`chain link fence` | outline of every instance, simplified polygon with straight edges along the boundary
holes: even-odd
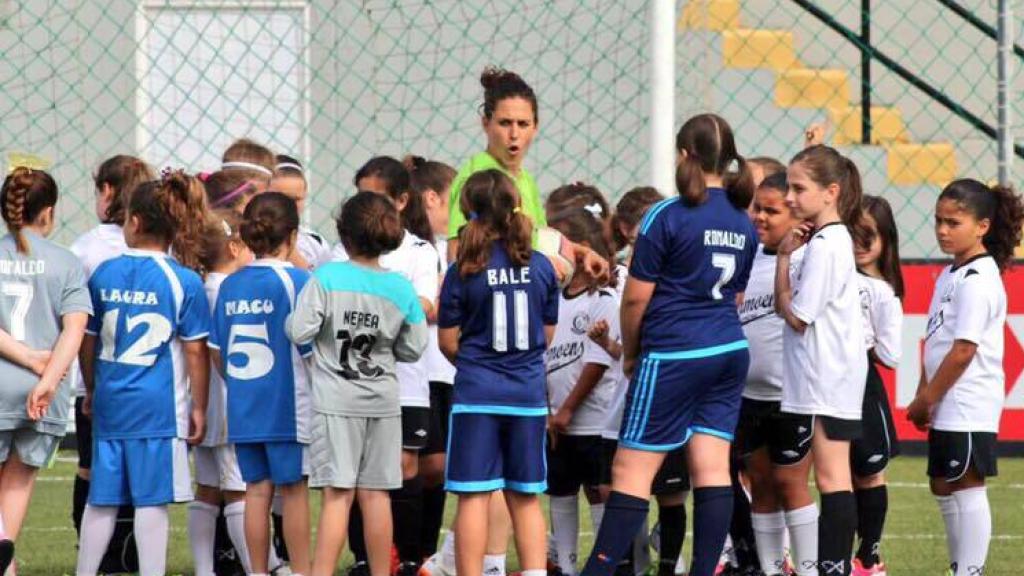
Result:
[[[13,159],[27,153],[49,161],[63,191],[57,240],[66,242],[95,224],[91,173],[104,158],[117,153],[137,154],[156,166],[182,166],[195,171],[216,169],[222,149],[243,135],[300,158],[308,167],[312,187],[308,223],[333,238],[330,216],[350,190],[355,169],[374,154],[417,154],[456,165],[486,145],[479,123],[479,71],[491,63],[517,71],[535,87],[540,101],[540,133],[526,162],[544,191],[574,179],[594,182],[611,198],[648,181],[648,2],[613,0],[143,0],[0,0],[0,152]],[[990,180],[996,177],[997,144],[982,129],[936,97],[935,91],[988,126],[997,125],[996,41],[948,5],[955,4],[992,29],[996,27],[996,1],[866,0],[674,0],[678,14],[676,119],[675,125],[692,113],[710,110],[722,114],[735,127],[742,154],[787,159],[801,148],[805,129],[814,122],[826,125],[826,140],[853,155],[864,173],[868,191],[889,198],[898,214],[905,258],[938,256],[929,226],[934,199],[942,185],[958,175]],[[1021,81],[1014,77],[1011,91],[1014,116],[1023,114]],[[867,78],[862,46],[869,46],[905,73],[872,56]],[[862,95],[870,95],[870,137],[864,136]],[[864,41],[862,24],[870,22],[870,41]]]

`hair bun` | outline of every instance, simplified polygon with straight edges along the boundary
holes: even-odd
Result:
[[[424,157],[415,155],[408,155],[403,158],[402,162],[405,167],[411,172],[421,168],[428,162]]]
[[[514,72],[495,66],[488,66],[483,71],[480,78],[480,82],[485,90],[490,90],[496,88],[505,83],[524,83],[519,75]]]

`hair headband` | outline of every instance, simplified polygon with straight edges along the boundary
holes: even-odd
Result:
[[[273,175],[272,171],[264,166],[248,162],[240,161],[223,162],[220,169],[224,170],[231,169],[245,169],[252,170],[271,176]]]
[[[275,170],[289,169],[294,170],[301,174],[305,173],[303,167],[298,164],[289,162],[283,162],[285,163],[280,163],[275,166]]]
[[[218,199],[212,203],[212,207],[215,208],[220,207],[227,204],[234,199],[248,191],[254,184],[250,181],[246,181],[227,194]]]

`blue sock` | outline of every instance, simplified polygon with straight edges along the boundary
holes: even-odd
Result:
[[[613,491],[605,505],[605,513],[591,554],[580,576],[610,576],[614,573],[619,561],[632,545],[633,540],[647,515],[649,507],[648,500]]]
[[[713,576],[730,526],[733,509],[733,495],[731,486],[714,486],[693,489],[693,557],[689,576]]]

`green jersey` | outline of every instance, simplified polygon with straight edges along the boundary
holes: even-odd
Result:
[[[448,231],[448,238],[457,238],[459,231],[466,223],[466,219],[460,208],[461,189],[468,178],[475,173],[490,169],[497,169],[507,174],[514,182],[520,195],[522,212],[530,218],[536,229],[547,225],[544,211],[540,196],[540,191],[535,180],[525,168],[521,169],[518,176],[512,176],[495,158],[485,151],[474,156],[462,166],[452,183],[450,193],[450,215]]]

